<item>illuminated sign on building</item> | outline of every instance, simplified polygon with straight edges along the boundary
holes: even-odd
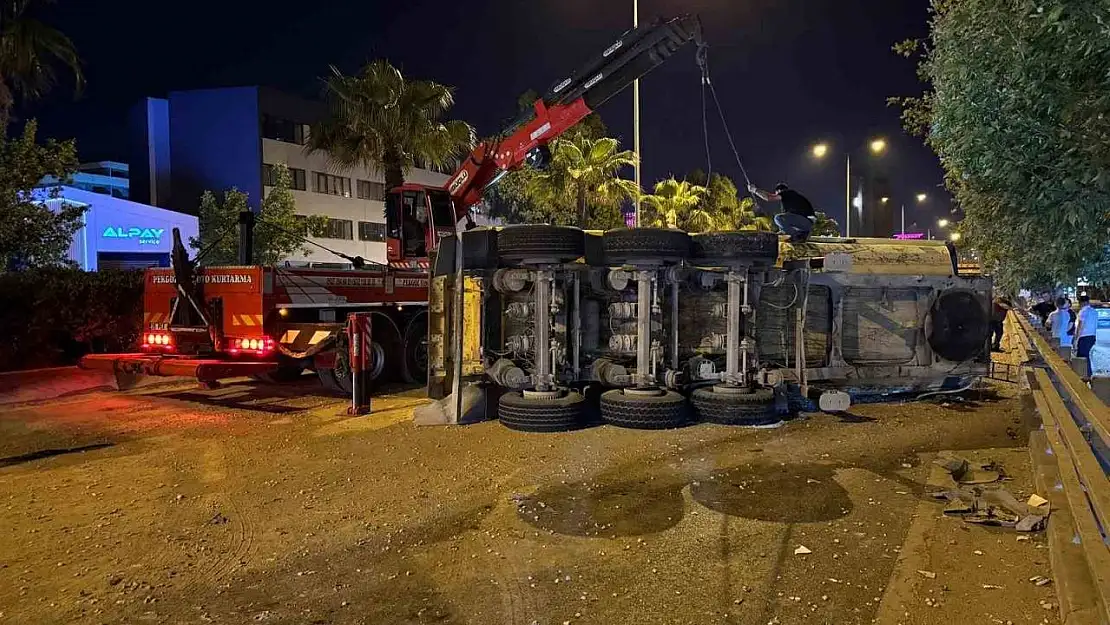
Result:
[[[137,239],[140,245],[156,245],[161,242],[161,238],[165,231],[165,228],[146,228],[130,227],[128,228],[109,226],[102,233],[102,238],[131,239]]]
[[[902,233],[896,234],[892,237],[896,239],[907,240],[920,240],[926,238],[926,233],[917,232],[915,233]]]
[[[634,212],[628,212],[624,214],[624,219],[627,227],[632,228],[636,226],[636,216]]]

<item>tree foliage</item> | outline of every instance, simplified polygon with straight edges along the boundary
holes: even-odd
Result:
[[[0,136],[0,271],[33,267],[67,265],[69,248],[77,231],[83,226],[84,207],[59,202],[53,210],[41,200],[58,197],[60,189],[56,187],[35,192],[35,188],[45,176],[64,181],[72,175],[77,165],[76,149],[73,141],[61,142],[50,140],[41,145],[36,142],[37,124],[33,120],[26,125],[19,137]]]
[[[142,271],[105,270],[86,272],[76,268],[43,267],[0,274],[0,330],[7,339],[0,343],[0,371],[76,364],[78,357],[90,352],[105,353],[126,352],[136,347],[135,340],[142,326],[142,296],[144,275]]]
[[[816,218],[813,230],[811,232],[811,236],[836,237],[840,237],[840,228],[837,221],[823,212],[817,211],[815,215]]]
[[[1110,238],[1110,71],[1110,9],[1100,0],[934,0],[928,43],[906,42],[895,48],[902,54],[922,53],[918,74],[933,86],[923,97],[894,99],[903,107],[903,123],[909,131],[921,133],[942,161],[948,186],[966,215],[960,227],[963,240],[980,252],[984,268],[992,271],[1003,288],[1011,290],[1034,279],[1071,283],[1083,267],[1098,267]]]
[[[314,250],[305,243],[304,236],[310,233],[317,236],[324,234],[328,218],[321,216],[302,216],[296,214],[294,197],[290,189],[291,179],[287,166],[280,164],[273,167],[273,185],[262,201],[256,217],[253,241],[253,259],[256,264],[270,265],[278,263],[294,255],[308,255]],[[239,263],[238,246],[238,222],[240,212],[249,210],[248,195],[233,188],[220,197],[208,190],[202,195],[199,212],[199,238],[190,238],[189,245],[203,254],[199,261],[206,265],[233,265]]]
[[[544,169],[525,167],[504,177],[493,194],[491,215],[514,223],[548,223],[598,229],[607,229],[623,226],[620,204],[639,195],[635,182],[619,177],[619,171],[636,163],[632,151],[620,150],[619,141],[610,137],[592,138],[581,132],[552,142],[552,160]]]
[[[69,38],[62,33],[33,18],[31,14],[34,6],[47,3],[51,0],[8,0],[0,4],[0,134],[5,133],[17,94],[26,100],[40,98],[57,84],[58,78],[57,70],[60,65],[74,76],[75,90],[80,90],[85,82],[75,47]]]
[[[443,119],[454,105],[453,88],[431,81],[407,79],[401,71],[385,60],[374,60],[356,75],[348,76],[332,65],[330,75],[325,81],[325,97],[329,106],[329,117],[312,127],[307,146],[309,152],[326,151],[334,166],[339,168],[362,167],[382,171],[387,189],[403,184],[405,175],[414,167],[430,165],[440,167],[452,166],[474,146],[474,129],[464,121]]]
[[[686,181],[707,187],[707,191],[699,207],[712,217],[711,231],[747,230],[770,231],[774,228],[770,218],[758,214],[753,200],[749,197],[741,198],[736,185],[730,177],[717,173],[708,176],[704,171],[697,169],[688,174]]]
[[[642,195],[640,199],[643,225],[665,228],[677,228],[690,231],[715,231],[720,216],[710,212],[706,207],[707,188],[684,180],[680,181],[671,177],[655,183],[653,194]]]

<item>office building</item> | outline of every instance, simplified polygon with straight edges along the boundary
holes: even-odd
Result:
[[[101,161],[78,165],[76,172],[67,181],[60,181],[50,176],[45,177],[40,185],[50,187],[63,184],[67,187],[124,199],[129,199],[129,164],[112,161]]]
[[[251,206],[256,209],[272,183],[272,166],[282,163],[289,168],[298,215],[325,215],[329,220],[328,235],[309,239],[332,250],[378,262],[386,262],[384,199],[384,178],[380,172],[364,169],[336,170],[324,153],[308,154],[304,148],[310,126],[327,115],[325,105],[261,87],[241,87],[173,92],[165,99],[148,98],[139,103],[131,114],[133,156],[131,174],[131,196],[158,206],[195,214],[201,194],[207,190],[221,192],[234,187],[248,195]],[[346,261],[310,244],[311,254],[287,259],[290,264],[347,265]],[[450,173],[415,168],[405,176],[408,182],[442,186]]]

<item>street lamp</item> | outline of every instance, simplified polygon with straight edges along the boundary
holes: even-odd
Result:
[[[939,219],[937,223],[940,228],[945,228],[949,226],[951,221],[945,218],[941,218],[943,219]]]
[[[846,217],[845,238],[851,237],[851,211],[854,204],[852,194],[850,153],[846,153]],[[876,156],[881,154],[886,150],[887,144],[885,140],[881,138],[877,138],[870,141],[868,145],[871,153]],[[823,142],[815,144],[811,147],[811,153],[813,157],[820,160],[829,154],[829,148],[828,144]],[[859,204],[856,208],[862,211],[862,199],[860,199]]]
[[[640,99],[639,78],[634,80],[633,89],[634,111],[634,144],[633,151],[635,155],[634,176],[635,183],[638,190],[642,189],[641,182],[641,172],[640,125]],[[634,198],[635,220],[635,224],[637,227],[641,225],[640,219],[641,213],[640,194],[638,191]],[[633,0],[633,28],[638,28],[638,0]]]
[[[928,196],[924,193],[918,193],[916,197],[918,203],[922,203],[926,201],[927,197]]]
[[[958,232],[952,232],[949,237],[952,242],[956,242],[960,240],[962,235]]]

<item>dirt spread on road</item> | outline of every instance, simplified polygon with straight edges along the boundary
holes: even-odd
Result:
[[[463,427],[414,427],[410,410],[423,401],[418,390],[385,395],[367,417],[348,417],[341,401],[324,396],[307,380],[279,391],[243,382],[213,392],[178,386],[125,394],[93,393],[4,409],[0,422],[0,623],[448,623],[545,625],[635,623],[1055,623],[1052,588],[1027,581],[1035,575],[1050,576],[1044,538],[970,525],[942,515],[943,506],[928,497],[936,452],[953,450],[973,459],[999,461],[1012,479],[1004,485],[1021,498],[1032,492],[1022,405],[1009,386],[970,402],[945,401],[859,406],[849,416],[813,415],[769,431],[703,425],[653,433],[604,427],[550,435],[515,433],[493,422]]]

